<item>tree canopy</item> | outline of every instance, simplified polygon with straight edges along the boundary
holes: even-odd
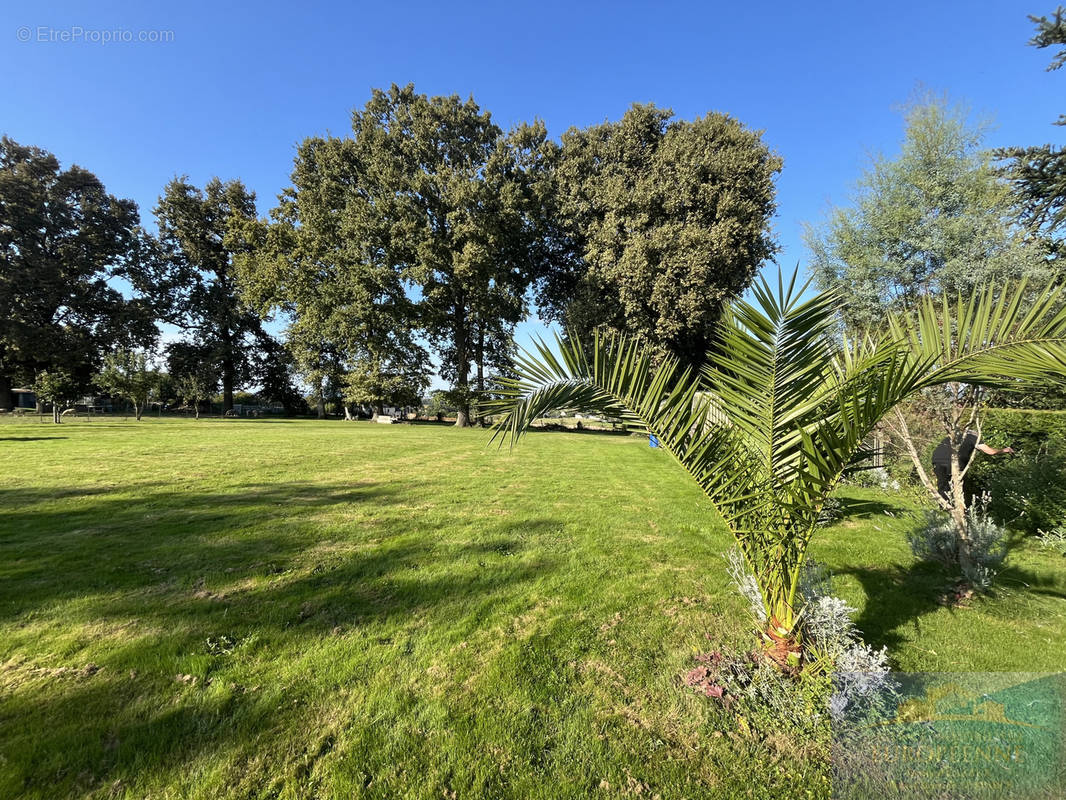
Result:
[[[282,311],[290,317],[289,340],[312,383],[339,382],[348,400],[373,406],[419,398],[427,383],[430,366],[421,335],[440,359],[439,374],[450,383],[460,412],[459,424],[465,424],[471,397],[484,388],[485,372],[507,360],[513,328],[526,314],[528,289],[546,267],[540,199],[553,152],[542,124],[522,125],[506,135],[472,99],[430,97],[393,85],[388,91],[376,90],[364,108],[354,112],[351,137],[308,138],[298,150],[290,189],[283,193],[269,223],[258,228],[256,252],[240,261],[245,294],[265,312]],[[471,366],[478,378],[471,387]]]
[[[904,112],[905,132],[900,155],[893,160],[879,155],[861,178],[851,207],[833,209],[822,228],[808,226],[804,236],[812,254],[812,270],[821,287],[838,289],[844,302],[845,321],[858,329],[876,325],[890,312],[913,308],[921,296],[972,291],[981,286],[1029,277],[1044,284],[1053,276],[1040,249],[1015,222],[1016,211],[1010,185],[997,174],[990,152],[981,148],[983,128],[969,121],[966,110],[933,96],[911,104]]]
[[[127,400],[133,404],[136,419],[140,420],[152,392],[159,382],[159,375],[152,367],[147,353],[129,350],[119,350],[104,357],[102,369],[95,379],[96,384],[112,394]]]
[[[304,376],[316,389],[328,378],[352,402],[378,408],[417,397],[428,383],[429,363],[427,351],[416,341],[417,309],[405,289],[403,275],[390,258],[393,249],[387,208],[392,201],[352,139],[313,137],[300,144],[291,178],[293,185],[282,194],[269,222],[258,225],[255,250],[237,260],[238,272],[245,295],[264,315],[280,311],[288,318],[287,344]]]
[[[389,197],[385,223],[391,260],[418,291],[420,323],[440,361],[439,373],[453,388],[453,397],[460,410],[457,425],[465,424],[469,415],[471,362],[484,367],[487,340],[499,345],[526,313],[526,291],[541,272],[535,240],[539,232],[527,205],[533,178],[552,153],[543,125],[522,125],[507,136],[471,98],[464,101],[457,96],[430,97],[393,85],[388,92],[376,90],[364,109],[353,114],[353,141],[368,171],[376,177],[374,189]]]
[[[249,229],[256,221],[255,195],[236,180],[225,182],[213,177],[202,190],[182,178],[176,178],[166,186],[155,211],[159,229],[157,269],[144,289],[153,293],[162,318],[190,333],[195,346],[217,364],[225,411],[232,410],[234,389],[263,377],[266,368],[261,359],[271,353],[268,334],[262,329],[260,316],[239,296],[233,259],[249,249]]]
[[[1050,253],[1061,258],[1063,247],[1061,233],[1066,224],[1066,150],[1059,146],[1046,144],[1037,146],[1006,148],[998,154],[1008,160],[1007,172],[1019,194],[1026,220],[1035,229],[1044,233]],[[1029,44],[1041,49],[1058,45],[1066,45],[1066,7],[1059,6],[1050,18],[1046,16],[1030,16],[1030,20],[1035,23],[1037,31]],[[1055,54],[1047,69],[1052,72],[1066,64],[1066,46]],[[1054,124],[1062,126],[1066,124],[1066,114],[1062,114]]]
[[[112,283],[113,278],[132,275],[141,269],[142,240],[136,203],[110,195],[96,176],[77,165],[62,169],[57,158],[43,149],[21,145],[6,136],[0,139],[0,409],[12,407],[12,382],[31,383],[39,370],[63,371],[76,382],[86,383],[102,353],[114,347],[151,345],[157,333],[149,304],[141,297],[126,298]]]
[[[569,330],[586,338],[594,328],[643,335],[661,354],[670,353],[693,365],[702,361],[724,303],[747,288],[759,268],[778,250],[769,225],[775,210],[774,176],[782,169],[782,160],[767,148],[758,132],[749,130],[727,114],[712,113],[692,121],[672,120],[672,112],[649,105],[635,105],[619,120],[563,133],[555,180],[561,250],[539,298],[550,317],[562,321]]]

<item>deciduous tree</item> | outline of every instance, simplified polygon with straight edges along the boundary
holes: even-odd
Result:
[[[148,354],[142,351],[120,350],[105,356],[102,369],[96,377],[95,382],[103,389],[132,403],[134,407],[135,418],[139,421],[154,388],[158,383],[159,375],[152,367]]]
[[[374,165],[350,138],[309,138],[299,146],[289,188],[282,194],[269,222],[260,222],[251,233],[257,246],[236,262],[244,295],[265,317],[280,311],[289,321],[287,343],[302,373],[318,395],[320,416],[324,415],[323,384],[343,387],[349,402],[364,404],[381,412],[385,404],[393,404],[401,393],[419,395],[428,382],[429,358],[416,338],[417,310],[405,287],[401,266],[393,260],[390,208],[394,201],[380,184]]]
[[[923,298],[952,298],[959,292],[970,293],[1025,278],[1036,291],[1048,285],[1056,275],[1040,248],[1017,222],[1011,188],[994,167],[992,152],[981,148],[983,128],[970,122],[965,109],[930,95],[904,110],[906,129],[900,155],[894,159],[879,156],[862,177],[852,206],[833,210],[823,228],[808,227],[805,237],[813,255],[812,269],[820,285],[839,293],[844,320],[853,332],[883,326],[891,313],[917,308]],[[925,476],[924,445],[915,435],[914,416],[920,414],[948,439],[959,484],[947,500],[927,478],[924,482],[934,503],[952,514],[962,536],[966,534],[967,518],[961,479],[969,464],[959,464],[959,446],[965,439],[967,427],[980,428],[980,411],[987,395],[983,388],[955,380],[895,408],[886,425],[900,441],[919,475]],[[1031,298],[1019,298],[1024,307]]]
[[[929,96],[909,105],[904,112],[905,132],[898,158],[877,157],[860,179],[852,205],[833,209],[822,227],[807,226],[805,238],[812,255],[812,271],[821,287],[837,289],[844,303],[842,316],[853,329],[882,324],[887,313],[915,307],[921,297],[972,291],[977,287],[1029,277],[1035,285],[1045,285],[1052,276],[1039,249],[1016,223],[1014,200],[1008,184],[995,171],[992,152],[982,149],[983,127],[970,122],[965,108],[949,105],[943,98]]]
[[[554,182],[553,212],[558,220],[552,269],[543,282],[539,302],[550,318],[562,321],[568,330],[586,338],[594,328],[644,337],[660,355],[672,354],[689,364],[701,364],[723,305],[747,287],[760,267],[777,251],[769,224],[775,210],[774,178],[783,163],[762,141],[760,136],[729,116],[715,112],[691,121],[672,119],[672,112],[649,105],[634,105],[619,121],[564,132]]]
[[[217,393],[219,386],[218,366],[213,348],[184,341],[177,341],[168,345],[166,351],[167,373],[174,382],[179,396],[194,407],[196,417],[199,418],[201,401],[211,398]]]
[[[53,423],[60,424],[62,419],[63,404],[71,401],[77,396],[78,384],[70,373],[62,369],[55,369],[51,370],[43,370],[38,373],[33,384],[34,392],[39,402],[50,403],[53,408]]]
[[[139,271],[142,240],[136,203],[109,195],[97,176],[75,165],[63,170],[55,156],[39,148],[21,145],[6,137],[0,138],[0,409],[12,407],[12,382],[30,382],[39,370],[61,370],[84,382],[95,369],[102,354],[115,346],[149,346],[157,335],[148,304],[140,297],[126,298],[111,284],[114,277],[131,275]]]
[[[234,257],[248,250],[247,226],[256,220],[255,196],[236,180],[225,182],[213,177],[202,190],[182,178],[176,178],[167,185],[155,211],[159,229],[159,270],[145,290],[152,291],[166,321],[190,333],[195,344],[215,361],[222,385],[223,409],[228,412],[233,406],[233,391],[251,379],[252,367],[249,356],[254,350],[254,341],[265,336],[258,316],[239,297],[233,266]]]
[[[544,271],[543,218],[537,199],[554,152],[542,124],[522,125],[506,136],[472,98],[430,97],[393,85],[388,92],[376,90],[364,109],[353,114],[353,144],[371,180],[365,187],[383,211],[383,233],[389,261],[402,267],[404,277],[417,287],[420,324],[441,361],[439,374],[452,385],[451,394],[459,408],[456,426],[469,425],[470,402],[476,391],[470,380],[471,364],[479,359],[483,375],[490,339],[497,348],[526,311],[526,292]]]

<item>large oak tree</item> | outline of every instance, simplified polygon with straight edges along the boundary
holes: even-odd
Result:
[[[255,195],[236,180],[224,182],[217,178],[210,180],[202,190],[182,178],[176,178],[167,185],[155,211],[159,229],[157,269],[146,288],[154,293],[161,318],[190,333],[193,344],[214,363],[221,382],[224,412],[233,409],[233,390],[256,380],[262,369],[256,358],[270,352],[269,336],[262,328],[259,315],[239,296],[233,259],[249,250],[248,227],[256,222]]]
[[[523,125],[506,135],[472,99],[427,96],[394,85],[387,91],[375,90],[364,108],[354,112],[350,138],[308,138],[298,150],[292,185],[257,236],[258,245],[241,272],[246,294],[265,313],[279,308],[290,316],[289,341],[312,384],[336,383],[336,362],[343,364],[345,394],[350,400],[375,405],[413,399],[425,386],[429,363],[417,337],[423,336],[439,359],[439,374],[452,385],[451,397],[460,410],[457,425],[468,425],[470,402],[484,388],[493,369],[507,362],[514,326],[525,316],[529,286],[544,272],[547,255],[543,198],[556,147],[548,142],[543,124]]]
[[[324,415],[324,394],[328,383],[351,403],[372,407],[380,414],[385,405],[413,404],[428,384],[429,357],[416,338],[417,313],[414,301],[408,295],[400,268],[393,260],[390,226],[393,201],[353,139],[311,137],[299,146],[291,178],[293,184],[281,195],[269,221],[254,226],[255,249],[237,261],[244,295],[265,316],[281,311],[288,320],[287,345],[318,401],[320,416]]]
[[[702,363],[724,303],[747,288],[757,271],[777,250],[769,225],[775,206],[774,177],[783,165],[755,133],[728,115],[712,113],[692,121],[672,120],[672,112],[649,105],[635,105],[619,120],[563,133],[550,210],[558,226],[552,239],[554,269],[546,276],[539,299],[542,311],[584,339],[594,328],[642,336],[660,356],[670,354],[693,366]]]
[[[12,407],[12,383],[32,383],[38,371],[65,371],[84,386],[105,352],[116,347],[149,346],[157,334],[148,305],[140,298],[125,298],[112,282],[117,276],[131,277],[140,269],[143,240],[136,203],[110,195],[96,176],[76,164],[63,170],[54,154],[0,137],[0,410]]]
[[[387,238],[392,263],[401,266],[404,276],[416,286],[422,326],[441,361],[439,374],[452,385],[451,398],[459,409],[456,425],[468,425],[471,398],[477,395],[469,377],[473,363],[484,382],[484,369],[502,361],[492,354],[510,350],[510,332],[525,315],[527,291],[546,269],[540,197],[555,151],[542,124],[522,125],[506,135],[471,98],[464,101],[457,96],[430,97],[393,85],[388,92],[376,90],[364,109],[353,114],[353,138],[379,202],[387,202]]]

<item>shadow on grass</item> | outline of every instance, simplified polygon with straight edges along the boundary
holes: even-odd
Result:
[[[947,597],[962,579],[958,570],[952,570],[937,562],[929,561],[916,561],[908,567],[898,564],[882,567],[855,567],[836,570],[839,574],[854,576],[860,583],[868,599],[863,612],[855,621],[867,642],[878,647],[884,645],[891,650],[905,642],[904,630],[912,626],[918,634],[921,618],[940,609],[956,610]],[[1000,587],[1021,587],[1028,593],[1066,599],[1066,595],[1054,578],[1025,569],[1010,562],[1010,552],[1024,541],[1023,537],[1013,536],[1008,541],[1006,561],[997,568],[994,583],[986,595],[994,600]]]
[[[907,510],[896,504],[879,500],[873,500],[850,497],[839,497],[840,507],[840,517],[844,519],[868,519],[872,517],[884,515],[886,512],[901,513]]]
[[[137,485],[138,498],[107,488],[56,490],[18,489],[0,490],[6,533],[0,540],[7,552],[0,583],[0,619],[8,619],[68,600],[87,600],[88,615],[128,615],[169,619],[183,615],[183,595],[221,596],[232,614],[240,616],[247,601],[249,618],[255,619],[261,590],[231,594],[221,587],[263,577],[279,584],[269,601],[284,603],[289,595],[316,593],[326,597],[339,587],[351,587],[351,603],[344,604],[357,618],[371,611],[403,612],[407,606],[480,594],[492,587],[484,575],[449,576],[421,582],[398,575],[388,593],[404,595],[403,603],[379,603],[381,593],[359,600],[361,583],[387,575],[426,568],[436,570],[449,561],[470,562],[477,555],[511,556],[521,550],[523,538],[544,527],[556,529],[563,523],[549,519],[486,524],[475,542],[456,545],[436,541],[424,523],[404,505],[414,492],[433,492],[432,486],[365,482],[351,485],[295,484],[254,484],[219,493],[185,492],[157,484]],[[349,518],[348,512],[328,513],[337,506],[372,506],[367,515],[340,527],[335,520]],[[434,518],[434,528],[470,523],[461,506],[450,519]],[[313,520],[323,513],[331,535],[319,534]],[[291,583],[280,578],[311,571]],[[339,620],[346,612],[342,609],[333,614]],[[51,503],[64,499],[61,510]]]
[[[69,437],[63,436],[26,436],[24,437],[0,437],[0,441],[11,442],[27,442],[60,439],[66,439]]]
[[[5,558],[0,564],[0,617],[23,642],[12,641],[13,651],[31,660],[8,662],[0,679],[18,689],[1,698],[0,740],[5,740],[6,769],[0,771],[0,796],[82,796],[144,774],[175,774],[204,754],[227,750],[237,758],[269,730],[291,729],[280,722],[315,701],[315,682],[292,666],[305,652],[322,647],[382,648],[386,662],[413,652],[419,638],[442,626],[477,627],[496,608],[520,601],[526,585],[555,569],[551,559],[526,553],[524,542],[538,531],[557,529],[565,523],[547,518],[483,523],[468,541],[453,542],[435,535],[435,529],[470,525],[468,511],[458,506],[454,516],[434,514],[431,524],[410,511],[411,502],[437,489],[429,484],[366,482],[358,484],[252,484],[230,492],[185,492],[157,483],[119,489],[0,490]],[[88,670],[80,645],[45,652],[30,644],[40,622],[52,637],[106,637]],[[236,685],[232,665],[249,664],[253,673],[271,670],[272,659],[289,677],[258,687]],[[237,648],[232,656],[211,644],[224,638]],[[309,758],[321,743],[308,732]],[[59,511],[52,502],[61,497],[67,501]]]
[[[922,617],[943,607],[940,600],[949,586],[949,577],[941,565],[919,562],[910,567],[895,565],[883,567],[857,567],[837,570],[838,574],[855,576],[868,598],[862,613],[855,621],[865,640],[874,647],[887,646],[891,651],[905,641],[904,629],[911,627],[917,628]]]

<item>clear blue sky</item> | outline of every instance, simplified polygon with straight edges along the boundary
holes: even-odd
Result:
[[[432,2],[216,3],[7,3],[0,28],[0,131],[95,171],[112,193],[137,200],[147,224],[160,187],[179,173],[201,184],[212,176],[241,179],[255,191],[264,214],[287,182],[296,143],[308,135],[349,132],[349,111],[366,103],[371,88],[412,82],[425,93],[472,95],[503,126],[540,116],[554,137],[567,128],[617,119],[632,102],[654,102],[687,119],[715,109],[765,132],[765,141],[784,158],[774,224],[782,249],[778,260],[787,270],[806,261],[801,235],[803,221],[819,221],[830,203],[841,204],[873,152],[895,153],[902,131],[897,108],[920,86],[946,93],[996,121],[988,145],[1062,142],[1066,129],[1050,125],[1066,108],[1066,71],[1044,72],[1052,53],[1025,45],[1034,30],[1026,14],[1049,14],[1058,0],[900,0],[890,3],[831,2],[483,3]],[[106,32],[172,31],[170,42],[101,42]]]

